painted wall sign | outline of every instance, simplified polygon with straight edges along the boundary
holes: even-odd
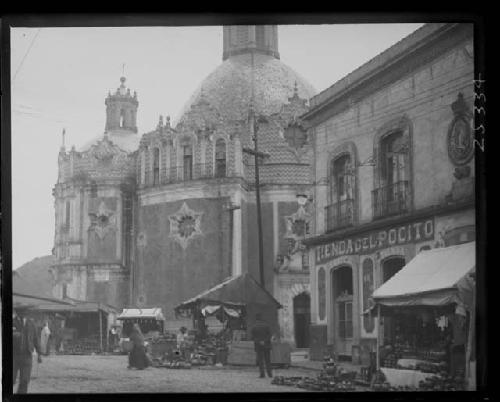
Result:
[[[362,236],[354,237],[332,242],[315,247],[315,251],[316,263],[323,263],[343,255],[358,254],[367,254],[383,248],[415,242],[427,240],[434,238],[434,219],[429,219],[424,221],[420,221],[392,227],[387,229],[371,231]]]

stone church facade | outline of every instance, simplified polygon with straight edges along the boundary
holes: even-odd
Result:
[[[305,124],[299,117],[309,110],[308,101],[316,92],[309,84],[279,59],[277,26],[225,26],[223,30],[223,61],[201,84],[189,100],[175,125],[161,116],[154,130],[139,135],[136,120],[139,104],[136,93],[127,88],[124,76],[116,91],[107,95],[105,132],[80,150],[61,148],[59,155],[59,177],[54,189],[56,224],[54,252],[57,260],[53,270],[57,280],[54,295],[108,303],[118,308],[160,306],[171,327],[175,327],[174,306],[232,276],[247,272],[259,279],[254,159],[243,151],[253,146],[249,109],[257,116],[259,150],[267,154],[259,167],[260,172],[264,254],[265,286],[284,307],[280,312],[280,338],[298,347],[307,347],[309,328],[309,260],[302,241],[309,232],[312,214],[309,202],[299,203],[296,195],[311,194],[313,151]]]

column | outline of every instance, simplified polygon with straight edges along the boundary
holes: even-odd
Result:
[[[242,274],[242,221],[241,208],[239,209],[235,209],[232,211],[233,215],[233,233],[232,266],[232,275],[235,276]],[[233,195],[231,200],[233,204],[241,207],[241,193],[238,189]]]

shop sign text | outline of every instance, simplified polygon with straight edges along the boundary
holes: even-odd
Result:
[[[371,253],[379,249],[415,242],[425,241],[434,238],[434,222],[432,218],[428,220],[415,222],[397,226],[388,229],[372,231],[362,236],[345,239],[326,244],[320,245],[315,248],[316,259],[316,263],[323,263],[330,260],[344,255],[359,254],[366,254]]]

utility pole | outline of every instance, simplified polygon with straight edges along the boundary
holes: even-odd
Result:
[[[260,283],[263,288],[265,288],[264,266],[263,251],[262,217],[261,216],[260,188],[259,175],[259,158],[264,158],[270,155],[258,151],[258,131],[259,127],[256,123],[254,107],[254,55],[252,51],[251,57],[252,71],[251,95],[249,113],[250,132],[254,143],[254,149],[244,147],[243,152],[254,155],[255,173],[256,203],[258,232],[259,256],[259,269]],[[258,122],[264,122],[266,121],[261,115]]]

